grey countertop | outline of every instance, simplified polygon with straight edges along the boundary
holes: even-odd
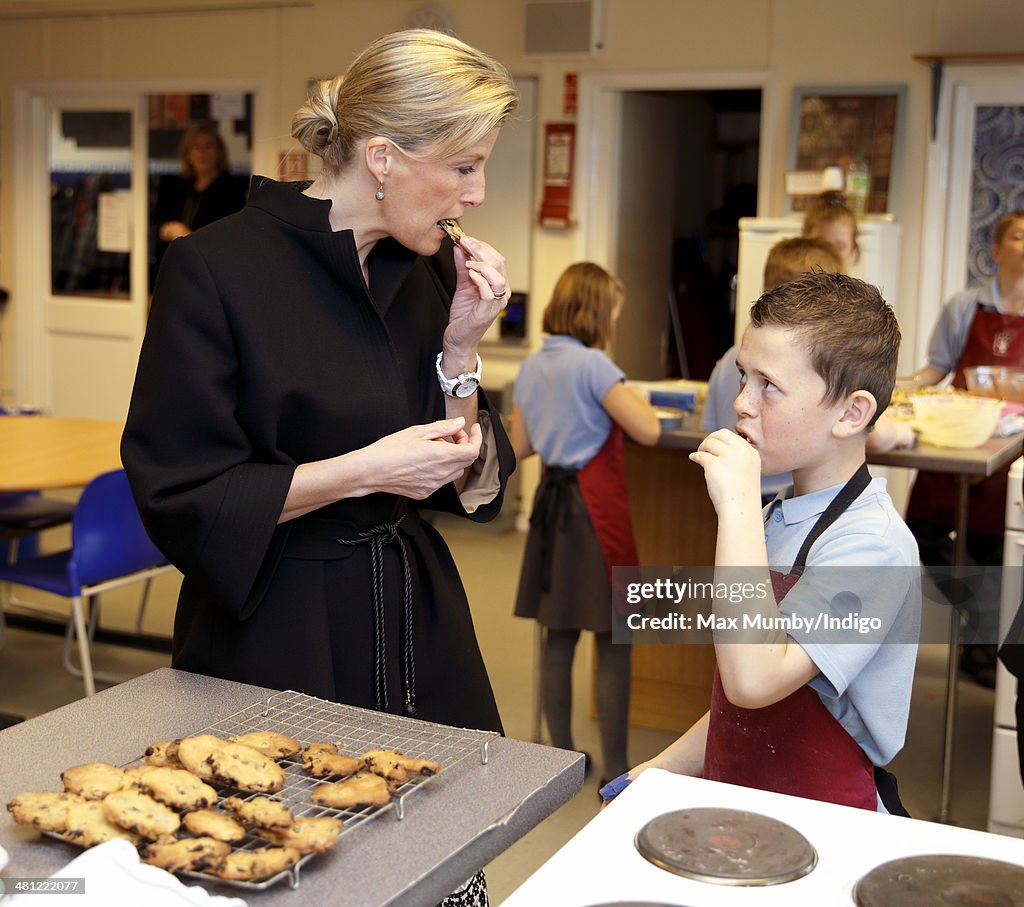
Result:
[[[580,791],[583,781],[583,755],[510,739],[495,738],[487,765],[468,760],[437,776],[407,804],[401,822],[389,812],[343,837],[335,849],[304,864],[297,892],[284,881],[261,892],[208,884],[215,893],[243,897],[252,905],[332,903],[350,907],[411,907],[433,905]],[[137,759],[149,743],[195,732],[275,692],[264,688],[163,668],[0,732],[0,803],[4,804],[21,791],[61,789],[60,772],[70,766],[95,760],[121,764]],[[12,858],[3,875],[10,877],[46,877],[76,857],[78,848],[18,826],[5,813],[0,819],[0,842]]]

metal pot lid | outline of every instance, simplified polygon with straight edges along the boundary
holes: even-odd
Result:
[[[1024,868],[1013,864],[982,858],[957,855],[931,854],[900,858],[880,865],[861,878],[854,887],[853,898],[858,907],[929,907],[1018,907],[1024,903]]]
[[[640,854],[660,868],[694,880],[734,886],[762,886],[783,883],[802,877],[813,869],[817,861],[816,851],[803,835],[788,825],[770,817],[745,811],[717,808],[694,808],[665,813],[649,821],[636,835],[635,845]]]

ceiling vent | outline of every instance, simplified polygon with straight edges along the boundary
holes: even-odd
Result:
[[[602,53],[603,47],[601,7],[603,0],[525,0],[525,15],[524,53],[528,55],[547,56],[594,56]]]

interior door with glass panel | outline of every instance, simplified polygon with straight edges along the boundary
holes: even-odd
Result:
[[[160,240],[161,222],[173,217],[196,229],[242,206],[252,166],[254,93],[245,91],[163,92],[90,90],[66,86],[20,92],[19,121],[33,140],[19,151],[17,202],[19,225],[16,258],[18,262],[18,392],[22,400],[41,405],[58,416],[122,420],[126,415],[149,308],[150,294],[166,243]],[[217,145],[212,154],[183,153],[197,129],[201,134],[194,147]],[[204,175],[202,159],[216,164],[216,172]]]
[[[33,249],[23,268],[30,262],[33,274],[19,285],[34,288],[20,304],[35,306],[29,349],[35,354],[19,368],[19,390],[58,416],[111,419],[125,418],[145,322],[147,302],[145,236],[145,146],[139,94],[91,94],[55,91],[37,93],[31,98],[33,151],[44,165],[33,170],[30,207],[18,205],[32,225]],[[20,358],[28,351],[22,342]]]

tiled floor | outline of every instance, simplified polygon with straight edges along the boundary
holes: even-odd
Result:
[[[453,522],[442,524],[466,584],[483,653],[487,662],[507,733],[514,738],[531,739],[533,723],[533,623],[510,616],[524,535]],[[932,645],[920,650],[907,746],[894,763],[904,801],[914,816],[928,819],[937,813],[941,763],[945,678],[945,647]],[[82,696],[81,681],[66,674],[59,665],[62,638],[8,627],[6,642],[0,650],[0,711],[31,717]],[[986,827],[993,694],[969,682],[960,683],[951,817],[956,824],[976,828]],[[487,871],[493,905],[498,903],[597,813],[599,765],[581,794],[493,862]],[[596,724],[588,718],[590,644],[582,644],[576,663],[574,728],[577,747],[599,754]],[[99,668],[133,674],[142,673],[170,663],[166,655],[97,644],[94,659]],[[169,635],[178,582],[176,577],[166,576],[157,579],[144,626],[147,633]],[[116,629],[133,630],[138,586],[105,595],[102,625]],[[634,763],[647,758],[668,743],[672,735],[638,728],[631,731],[630,754]],[[48,548],[62,544],[60,531],[55,531],[46,538]]]

